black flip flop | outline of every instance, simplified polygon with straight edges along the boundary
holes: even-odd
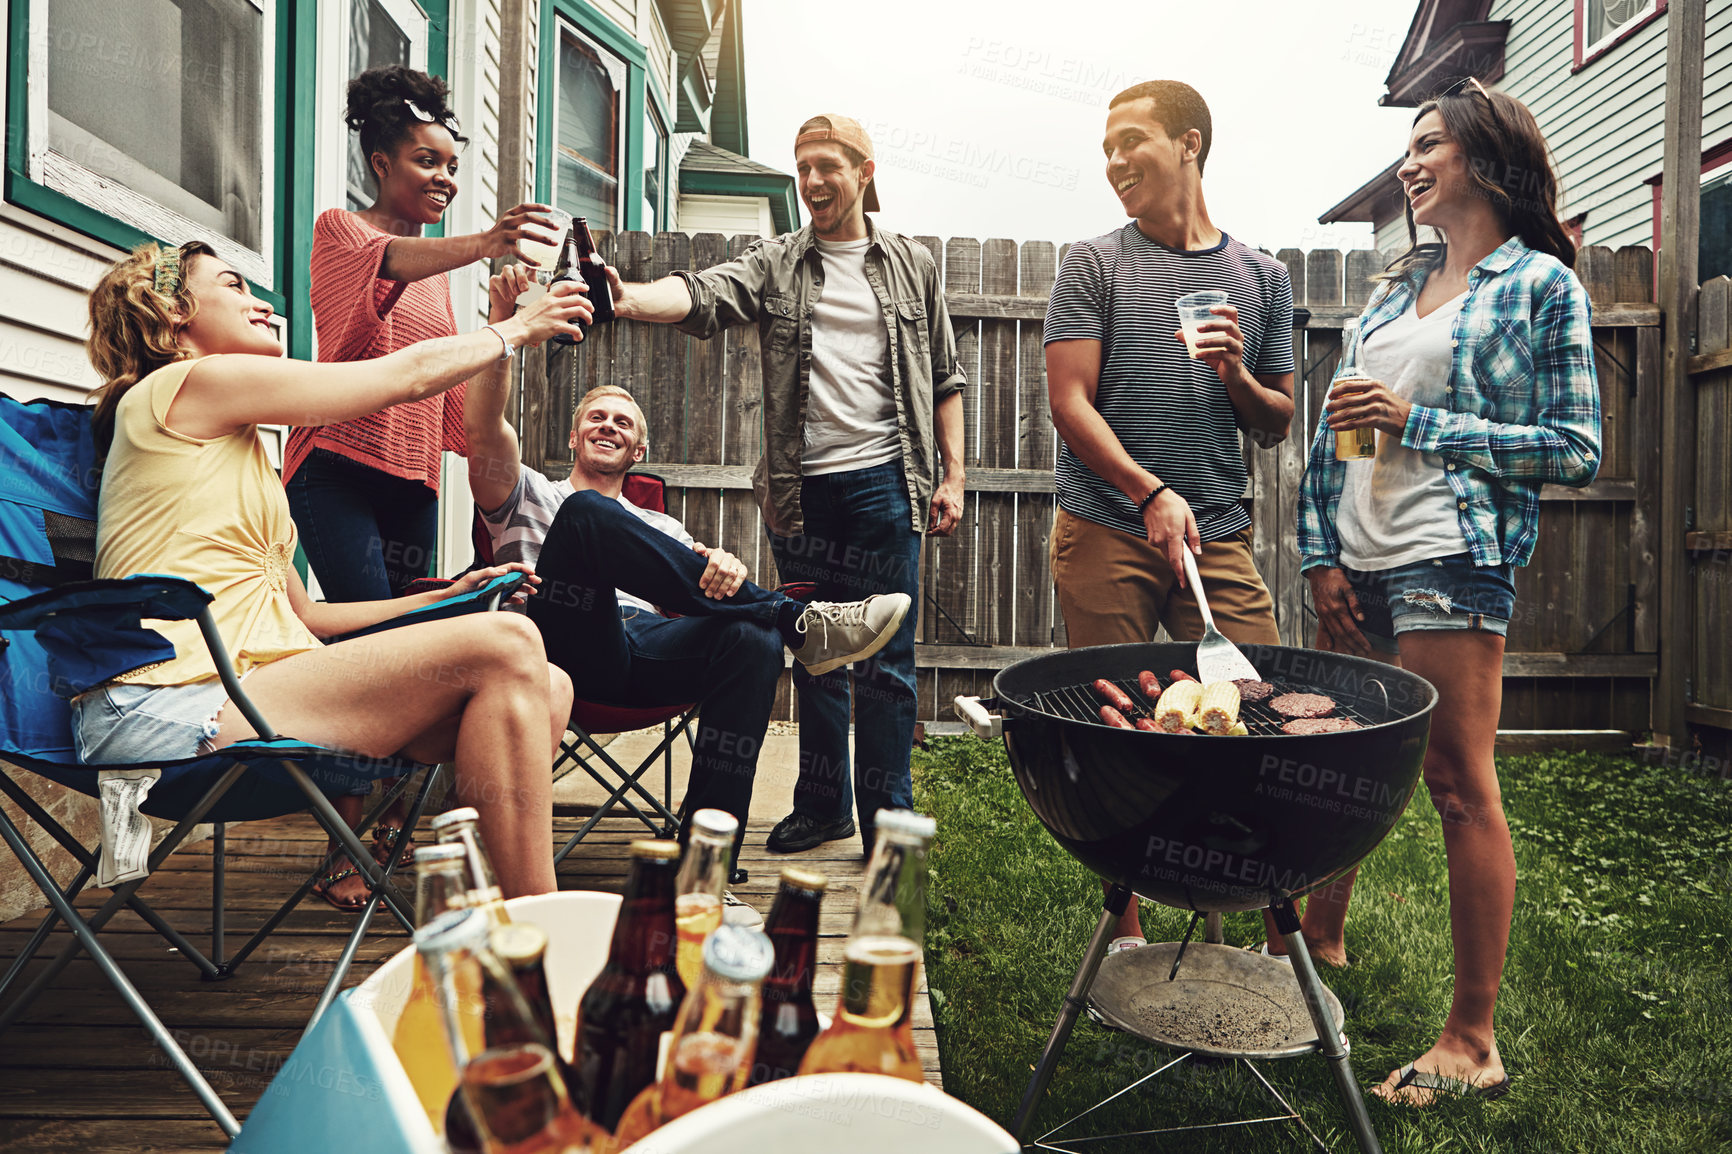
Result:
[[[1408,1063],[1397,1071],[1400,1077],[1392,1091],[1398,1091],[1410,1087],[1458,1097],[1476,1097],[1489,1101],[1503,1097],[1511,1089],[1512,1081],[1508,1072],[1499,1082],[1482,1085],[1434,1072],[1416,1070],[1414,1063]]]

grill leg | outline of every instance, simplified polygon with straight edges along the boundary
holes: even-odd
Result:
[[[1124,913],[1133,894],[1126,886],[1115,885],[1106,894],[1103,911],[1039,1062],[1027,1086],[1012,1127],[1015,1137],[1021,1143],[1038,1104],[1048,1085],[1079,1014],[1086,1006],[1088,992],[1102,962],[1115,922]]]
[[[1371,1124],[1361,1092],[1353,1073],[1347,1048],[1343,1044],[1323,996],[1323,989],[1300,931],[1300,919],[1289,898],[1280,897],[1271,906],[1277,928],[1282,933],[1295,977],[1300,987],[1319,1039],[1319,1049],[1329,1064],[1348,1116],[1349,1126],[1363,1154],[1381,1154],[1381,1148]]]

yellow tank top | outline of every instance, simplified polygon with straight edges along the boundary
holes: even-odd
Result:
[[[135,385],[117,404],[113,443],[105,466],[98,506],[96,576],[103,579],[149,572],[192,579],[215,597],[210,609],[238,673],[321,645],[292,610],[288,590],[296,534],[283,486],[254,425],[223,437],[198,439],[172,431],[163,422],[197,359],[165,365]],[[215,678],[216,670],[195,621],[146,623],[174,644],[176,658],[126,674],[117,680],[150,685],[182,685]]]

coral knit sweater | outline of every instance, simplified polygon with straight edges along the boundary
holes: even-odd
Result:
[[[377,230],[349,211],[334,208],[321,214],[315,224],[311,263],[311,298],[321,363],[376,359],[416,342],[457,334],[446,273],[411,282],[392,281],[379,276],[386,248],[394,236]],[[420,481],[438,492],[442,451],[466,453],[462,416],[466,383],[431,398],[399,404],[361,418],[332,425],[297,427],[290,434],[282,479],[287,482],[316,447],[393,476]]]

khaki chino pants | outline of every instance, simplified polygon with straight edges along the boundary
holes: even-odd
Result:
[[[1098,524],[1060,509],[1055,520],[1050,551],[1052,569],[1070,647],[1152,641],[1160,625],[1177,641],[1199,641],[1203,632],[1202,617],[1191,591],[1180,589],[1165,554],[1151,547],[1144,538]],[[1234,643],[1280,644],[1270,595],[1252,560],[1250,527],[1232,536],[1205,544],[1196,562],[1217,628]]]

